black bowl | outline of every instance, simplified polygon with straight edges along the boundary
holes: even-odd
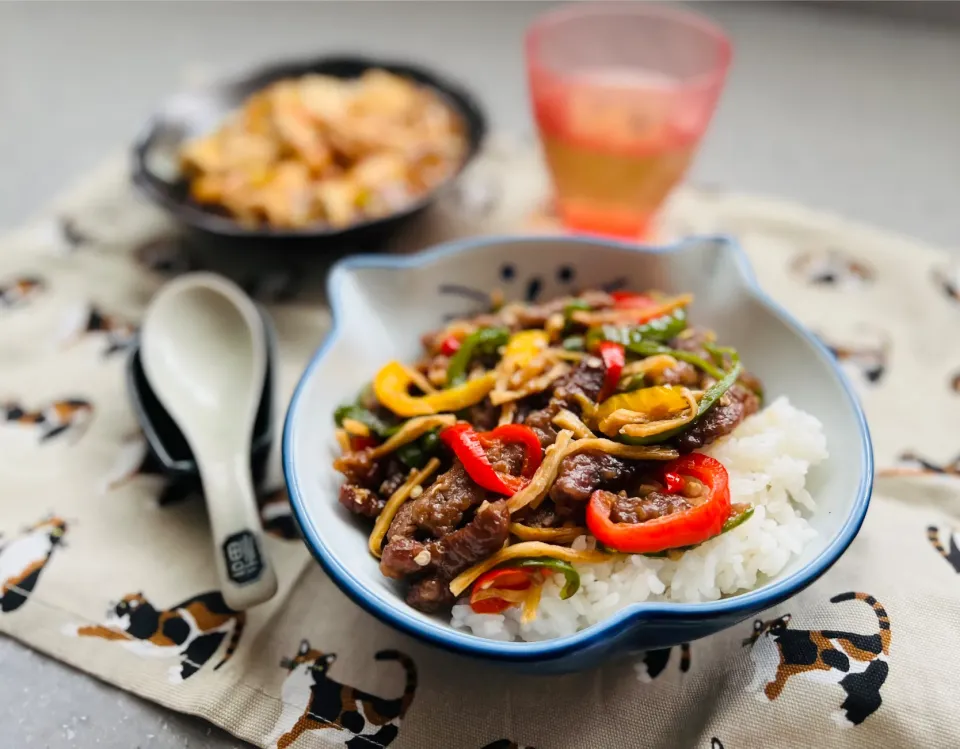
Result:
[[[144,434],[147,445],[145,464],[150,472],[163,474],[176,490],[170,494],[181,498],[193,491],[200,491],[201,485],[198,466],[182,431],[154,393],[143,369],[140,354],[140,342],[138,337],[131,348],[127,359],[126,380],[128,394],[136,419]],[[277,343],[275,330],[267,314],[261,309],[268,350],[267,365],[262,394],[253,430],[250,461],[254,486],[258,487],[264,479],[268,458],[274,438],[275,395],[277,359]]]
[[[376,249],[406,222],[420,213],[434,200],[438,191],[458,175],[477,153],[486,134],[486,119],[473,97],[457,85],[434,73],[413,65],[358,56],[329,56],[307,61],[282,63],[264,67],[238,78],[214,84],[200,90],[182,93],[168,100],[149,121],[135,143],[132,180],[142,192],[176,219],[192,241],[234,248],[244,245],[275,249],[299,247],[318,252],[344,254],[354,251]],[[464,162],[449,180],[394,214],[338,229],[318,225],[314,228],[292,229],[264,227],[249,228],[210,207],[203,206],[190,199],[187,183],[179,172],[177,154],[184,141],[212,130],[228,115],[239,108],[248,96],[276,80],[317,73],[348,79],[358,77],[370,68],[381,68],[433,88],[464,121],[468,147]]]

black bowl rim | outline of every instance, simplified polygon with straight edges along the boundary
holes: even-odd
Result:
[[[141,129],[132,147],[133,163],[131,179],[140,192],[187,226],[221,236],[256,239],[310,238],[319,239],[342,237],[354,232],[384,227],[400,219],[411,216],[431,204],[440,192],[458,178],[479,153],[488,133],[487,118],[475,96],[460,84],[421,65],[400,60],[351,54],[333,53],[310,58],[292,59],[264,64],[240,74],[226,76],[199,88],[183,91],[166,98]],[[468,146],[466,155],[455,172],[424,195],[395,212],[379,218],[334,229],[319,226],[315,228],[289,229],[267,227],[247,228],[232,219],[173,198],[164,186],[168,185],[147,168],[146,159],[159,125],[173,102],[179,97],[244,86],[255,83],[260,87],[278,79],[305,74],[320,67],[339,64],[357,66],[363,69],[379,68],[412,78],[438,92],[464,119],[468,127]]]

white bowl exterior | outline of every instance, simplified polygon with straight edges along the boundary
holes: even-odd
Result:
[[[385,607],[428,626],[449,625],[406,606],[400,585],[382,576],[366,545],[367,528],[340,506],[335,495],[342,478],[330,465],[338,449],[333,433],[332,414],[337,405],[351,400],[389,359],[412,361],[419,355],[421,333],[441,327],[446,316],[479,313],[479,302],[439,292],[442,284],[458,284],[486,292],[500,287],[509,299],[523,299],[531,280],[540,281],[540,301],[577,289],[598,288],[622,279],[624,288],[694,293],[689,319],[717,331],[722,343],[737,348],[746,366],[764,382],[768,402],[781,395],[822,421],[831,457],[812,471],[807,485],[819,508],[810,521],[819,534],[777,579],[781,579],[804,567],[836,542],[862,492],[865,445],[859,417],[840,374],[823,348],[814,344],[779,311],[763,301],[742,253],[724,238],[695,238],[665,250],[644,250],[590,241],[548,237],[499,241],[475,240],[470,251],[434,251],[422,265],[402,265],[410,259],[353,261],[336,269],[330,283],[336,320],[335,336],[303,381],[287,426],[288,465],[296,466],[296,483],[302,502],[301,518],[311,525],[331,556]],[[513,280],[505,283],[501,274],[505,263],[514,267]],[[561,279],[564,266],[574,270],[571,282]]]

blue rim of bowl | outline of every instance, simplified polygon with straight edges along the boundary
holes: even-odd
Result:
[[[781,306],[761,290],[746,255],[735,239],[725,235],[692,236],[671,245],[646,246],[589,237],[555,237],[495,235],[452,241],[409,256],[357,256],[340,260],[332,269],[326,285],[333,319],[330,333],[312,357],[298,383],[285,418],[282,447],[283,468],[293,512],[308,548],[327,574],[350,599],[383,622],[432,645],[459,654],[503,662],[536,662],[557,660],[629,630],[634,622],[679,619],[696,616],[706,620],[719,617],[747,617],[753,612],[766,609],[798,593],[819,578],[838,560],[859,532],[865,518],[873,488],[874,459],[871,438],[863,411],[848,379],[824,345]],[[818,556],[789,576],[768,582],[758,589],[715,601],[698,603],[644,602],[631,604],[613,615],[574,634],[537,642],[506,642],[487,639],[439,624],[427,624],[405,611],[384,606],[345,565],[328,550],[307,513],[292,455],[299,403],[304,387],[337,338],[341,304],[338,286],[344,273],[358,269],[412,269],[424,267],[438,260],[485,247],[506,244],[542,243],[550,240],[570,244],[595,245],[647,254],[665,254],[680,251],[691,245],[709,242],[724,244],[733,254],[749,293],[804,339],[833,370],[857,419],[861,437],[860,480],[855,503],[841,530]]]

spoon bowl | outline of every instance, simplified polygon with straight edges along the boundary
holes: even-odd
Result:
[[[141,357],[144,371],[154,393],[181,430],[197,462],[212,527],[217,567],[224,599],[231,608],[242,610],[271,598],[277,587],[275,572],[266,557],[249,464],[249,449],[266,373],[267,344],[260,315],[252,301],[234,284],[215,274],[197,273],[184,275],[162,288],[148,310],[141,330]]]

